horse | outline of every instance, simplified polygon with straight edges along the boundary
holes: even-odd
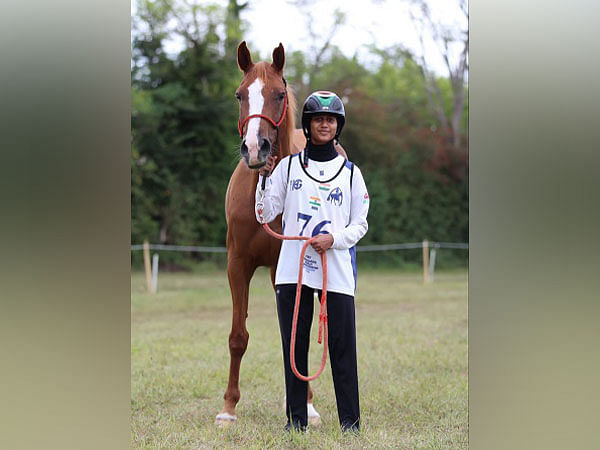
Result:
[[[272,51],[272,62],[253,62],[245,41],[239,44],[237,51],[238,66],[243,73],[243,78],[235,94],[239,102],[238,130],[242,141],[240,147],[241,158],[230,179],[226,193],[225,208],[227,227],[226,245],[227,249],[227,271],[232,300],[232,324],[229,339],[230,362],[228,383],[225,391],[223,408],[216,418],[216,425],[229,425],[237,420],[235,409],[240,398],[239,379],[241,360],[247,348],[249,337],[246,325],[250,281],[257,267],[265,266],[270,268],[271,281],[275,290],[275,271],[282,241],[269,235],[255,219],[255,195],[260,168],[266,164],[269,155],[278,156],[274,166],[286,156],[300,152],[306,143],[302,130],[295,130],[295,99],[283,75],[285,53],[282,43]],[[309,385],[307,401],[309,420],[313,425],[318,424],[319,416],[312,403],[313,393]],[[277,233],[282,233],[281,215],[268,225]],[[338,143],[335,148],[342,156],[347,157],[344,150]]]

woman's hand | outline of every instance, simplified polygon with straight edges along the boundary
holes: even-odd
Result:
[[[267,177],[272,171],[274,167],[277,156],[271,155],[270,155],[267,160],[266,164],[260,169],[259,170],[260,176],[261,174],[264,178],[266,172],[269,172],[268,173]]]
[[[329,249],[333,244],[334,240],[332,234],[318,234],[315,239],[311,243],[311,245],[316,252],[321,254]]]

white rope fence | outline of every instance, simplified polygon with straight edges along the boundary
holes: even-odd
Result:
[[[227,251],[226,247],[192,246],[164,245],[165,244],[149,244],[149,250],[175,251],[186,252],[224,253]],[[407,249],[423,248],[425,242],[374,245],[360,246],[356,247],[357,251],[383,251]],[[428,247],[437,248],[469,249],[468,243],[430,242]],[[143,250],[144,244],[135,244],[130,246],[132,251]]]
[[[441,248],[458,249],[469,249],[468,243],[436,242],[430,242],[426,240],[421,242],[359,246],[355,249],[360,252],[379,251],[388,251],[423,248],[423,271],[424,283],[428,283],[432,282],[434,278],[435,264],[437,249]],[[143,244],[137,244],[131,245],[131,251],[143,250],[147,285],[149,293],[156,293],[158,289],[158,265],[159,257],[158,252],[154,254],[152,260],[152,268],[150,268],[150,250],[161,251],[193,252],[210,253],[227,253],[226,247],[197,246],[185,246],[158,244],[150,244],[147,241]]]
[[[182,252],[195,252],[218,253],[226,253],[226,247],[218,247],[196,246],[183,246],[173,245],[153,244],[149,244],[149,250],[179,251]],[[139,250],[143,250],[145,244],[136,244],[131,246],[131,251]]]

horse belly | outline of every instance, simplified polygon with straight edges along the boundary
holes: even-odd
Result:
[[[251,242],[250,247],[252,254],[255,255],[257,266],[276,267],[281,247],[281,240],[275,238],[271,236],[261,227],[255,235]],[[276,220],[274,221],[272,229],[280,234],[281,231],[281,225],[277,226]]]

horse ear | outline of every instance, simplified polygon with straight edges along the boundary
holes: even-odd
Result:
[[[279,42],[279,46],[275,48],[272,55],[273,61],[272,66],[278,73],[282,73],[285,62],[285,54],[283,45]]]
[[[238,47],[237,54],[237,58],[238,64],[241,70],[246,74],[254,65],[251,58],[251,55],[248,49],[245,41],[242,41]]]

